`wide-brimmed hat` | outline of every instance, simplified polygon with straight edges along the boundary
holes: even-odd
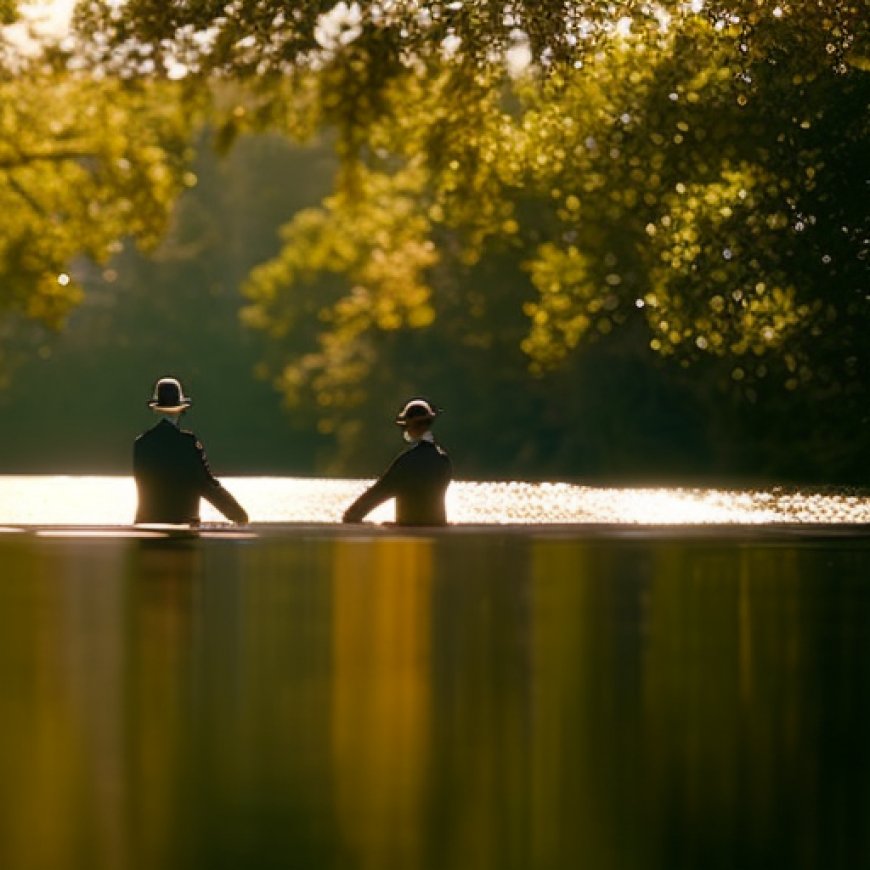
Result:
[[[170,377],[165,377],[158,380],[155,385],[152,399],[146,404],[155,411],[172,412],[177,412],[187,409],[192,403],[191,399],[185,396],[180,381]]]
[[[397,416],[395,423],[400,426],[406,426],[410,421],[415,420],[422,421],[427,420],[431,421],[437,417],[441,410],[432,405],[428,400],[418,397],[410,400],[406,403]]]

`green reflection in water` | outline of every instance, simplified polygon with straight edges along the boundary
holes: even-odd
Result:
[[[592,867],[850,867],[870,857],[865,727],[870,671],[867,642],[870,637],[870,553],[861,547],[849,549],[684,545],[591,546],[570,542],[535,547],[535,641],[539,731],[535,741],[535,867],[559,867],[565,855],[580,856]]]
[[[248,541],[41,540],[27,535],[0,539],[0,867],[14,870],[129,868],[537,868],[858,867],[870,859],[870,783],[865,736],[870,682],[870,550],[861,542],[788,546],[774,544],[581,540],[444,534],[436,537],[268,539]]]

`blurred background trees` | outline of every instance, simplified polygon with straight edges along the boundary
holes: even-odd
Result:
[[[859,2],[505,2],[227,3],[86,0],[77,5],[78,42],[67,42],[40,61],[41,69],[78,89],[95,112],[135,110],[122,138],[102,119],[99,156],[46,163],[45,173],[65,165],[73,185],[105,203],[68,216],[59,204],[52,213],[79,248],[50,243],[54,260],[25,244],[60,303],[52,316],[40,316],[38,281],[26,278],[19,311],[55,323],[76,299],[57,279],[76,256],[102,262],[122,235],[154,240],[177,193],[199,173],[199,187],[184,194],[157,261],[121,256],[110,268],[128,288],[130,309],[165,292],[170,310],[138,317],[127,339],[154,368],[167,328],[189,336],[177,361],[205,384],[220,368],[222,385],[248,397],[242,418],[267,421],[258,460],[273,469],[365,473],[383,461],[390,417],[408,394],[425,393],[448,409],[442,428],[466,476],[581,476],[585,479],[864,482],[870,436],[867,131],[870,66],[866,16]],[[309,142],[265,168],[254,141]],[[250,466],[243,428],[220,448],[238,468]],[[247,391],[251,368],[273,384],[291,412],[283,421],[262,384]],[[194,339],[212,320],[221,337],[211,352]],[[43,146],[63,135],[63,122],[34,132]],[[176,266],[154,285],[154,266],[169,252]],[[224,166],[211,175],[190,168],[196,141],[201,165]],[[127,172],[96,187],[103,164]],[[205,153],[214,145],[229,156],[220,164]],[[208,288],[218,283],[224,302],[216,308]],[[57,83],[34,92],[62,94]]]
[[[152,80],[123,81],[89,71],[53,46],[40,53],[37,44],[21,33],[13,40],[8,29],[0,31],[0,296],[0,371],[7,376],[16,356],[17,340],[35,327],[58,331],[72,308],[81,301],[83,290],[73,265],[80,257],[106,264],[125,239],[134,239],[144,248],[152,248],[162,236],[179,193],[196,180],[185,169],[192,156],[191,137],[195,116],[181,105],[171,82]],[[8,27],[17,21],[17,3],[0,4],[0,23]]]

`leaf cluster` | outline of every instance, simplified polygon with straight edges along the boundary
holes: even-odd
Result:
[[[81,294],[73,265],[83,256],[104,264],[128,236],[147,246],[158,241],[180,188],[194,180],[185,175],[189,155],[189,120],[163,84],[129,85],[110,79],[99,79],[48,70],[0,81],[0,274],[4,288],[3,309],[17,311],[50,327],[58,327]]]
[[[758,381],[772,376],[790,390],[814,380],[848,391],[855,384],[863,347],[854,324],[866,322],[867,217],[860,203],[860,153],[867,141],[867,75],[854,60],[860,29],[853,8],[829,4],[822,31],[810,31],[787,6],[778,14],[755,5],[749,20],[720,3],[703,14],[620,33],[599,32],[594,51],[579,52],[572,61],[534,65],[515,78],[494,64],[407,67],[379,92],[380,110],[367,109],[351,123],[356,139],[339,184],[347,189],[320,216],[319,233],[352,243],[354,217],[365,209],[416,233],[415,247],[434,246],[441,268],[416,275],[408,285],[418,295],[423,281],[441,314],[449,307],[443,276],[508,247],[517,251],[528,282],[523,309],[529,325],[521,346],[538,375],[563,364],[580,345],[630,323],[643,322],[651,349],[688,363],[709,355],[727,360],[732,383],[752,399]],[[302,382],[315,389],[342,371],[330,362],[337,352],[373,359],[383,329],[413,328],[412,322],[359,318],[359,305],[375,308],[402,296],[401,285],[381,282],[374,270],[361,283],[355,266],[349,297],[320,309],[320,344],[333,352],[306,357],[304,378],[294,363],[294,396]],[[312,73],[340,116],[349,118],[339,66]],[[272,315],[263,303],[262,272],[251,276],[249,322],[266,327]],[[309,237],[290,224],[285,255],[316,265]],[[299,286],[288,273],[268,287],[269,298],[293,309]],[[413,172],[415,222],[407,223],[409,190],[393,183]],[[468,320],[456,328],[498,332],[502,321],[496,316],[488,324]],[[376,196],[352,183],[363,175],[381,178]],[[366,234],[350,261],[374,255]],[[347,329],[340,311],[353,311],[358,328]],[[364,369],[350,369],[347,383],[360,384]]]

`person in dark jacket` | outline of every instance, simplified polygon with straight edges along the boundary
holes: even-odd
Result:
[[[204,498],[234,523],[248,523],[248,514],[212,474],[202,445],[193,433],[180,428],[181,417],[191,404],[178,380],[166,377],[156,383],[152,400],[147,405],[162,418],[157,424],[135,439],[133,455],[133,468],[138,494],[138,504],[135,523],[198,524],[200,517],[200,499]]]
[[[396,498],[396,523],[402,525],[442,525],[446,523],[444,497],[452,475],[451,462],[445,451],[436,443],[430,429],[438,413],[426,399],[416,398],[410,400],[400,412],[395,422],[404,429],[404,436],[411,446],[396,458],[384,474],[344,512],[343,521],[349,523],[361,522],[370,511],[388,499]]]

